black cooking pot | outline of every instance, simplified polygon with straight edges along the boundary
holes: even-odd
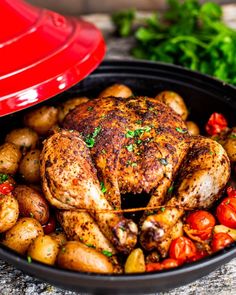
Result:
[[[180,94],[184,99],[190,111],[190,119],[197,122],[203,131],[204,125],[212,112],[218,112],[223,113],[228,120],[230,126],[235,125],[236,97],[236,88],[233,87],[210,77],[175,66],[159,63],[131,61],[106,61],[94,72],[84,80],[69,90],[46,102],[51,104],[56,101],[71,97],[83,95],[94,97],[103,89],[107,86],[114,83],[123,83],[129,86],[133,90],[135,95],[140,95],[153,97],[162,90],[173,90]],[[101,275],[63,270],[38,263],[37,262],[27,263],[26,259],[21,257],[3,246],[0,246],[0,258],[16,266],[31,275],[55,285],[66,289],[89,293],[100,294],[142,294],[168,290],[191,282],[211,272],[234,257],[236,253],[236,248],[234,243],[227,248],[211,256],[196,262],[184,265],[175,269],[153,273],[122,275]],[[0,119],[1,126],[18,126],[18,116],[22,116],[22,112]]]

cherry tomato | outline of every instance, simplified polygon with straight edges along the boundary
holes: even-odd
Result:
[[[233,238],[228,234],[226,233],[217,233],[213,235],[212,244],[211,243],[212,249],[212,251],[215,252],[220,250],[224,248],[228,245],[234,242]]]
[[[197,250],[196,255],[195,253],[195,257],[194,255],[190,260],[192,262],[199,260],[209,255],[207,251],[201,250]]]
[[[162,262],[152,263],[147,263],[146,266],[146,272],[157,271],[161,271],[159,270],[174,268],[180,265],[179,261],[175,260],[177,259],[168,258],[166,260],[165,258]]]
[[[146,272],[158,271],[163,270],[163,266],[162,263],[158,262],[154,263],[147,263],[146,266]]]
[[[214,135],[219,133],[224,130],[227,126],[228,124],[224,116],[221,114],[214,112],[210,117],[206,125],[206,132],[210,135]]]
[[[14,187],[11,183],[6,181],[6,182],[0,184],[0,193],[6,195],[10,193],[14,188]]]
[[[175,259],[171,258],[167,258],[165,259],[161,262],[163,267],[163,269],[175,268],[176,267],[180,265],[179,261]]]
[[[236,189],[231,188],[233,187],[228,187],[227,189],[227,193],[228,197],[236,197]]]
[[[52,214],[49,218],[48,222],[42,226],[44,231],[44,234],[49,234],[55,231],[56,225],[55,217]]]
[[[190,260],[190,259],[196,255],[197,251],[197,249],[195,245],[189,238],[183,236],[173,240],[170,246],[169,253],[170,258],[172,258],[178,260],[179,263],[183,263]]]
[[[236,198],[234,197],[226,197],[218,206],[216,211],[216,215],[220,223],[226,226],[231,228],[236,229]]]
[[[192,229],[195,230],[193,234],[193,235],[197,236],[202,240],[206,240],[210,238],[212,233],[213,228],[215,224],[215,220],[214,216],[210,213],[206,211],[202,210],[198,210],[200,211],[196,211],[188,215],[186,222],[189,226],[191,230]]]

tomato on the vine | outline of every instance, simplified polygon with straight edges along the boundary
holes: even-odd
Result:
[[[197,249],[194,243],[188,238],[183,236],[173,240],[170,246],[169,253],[170,258],[172,258],[178,260],[179,263],[183,263],[190,260],[190,259],[196,255],[197,251]]]
[[[194,230],[193,233],[193,235],[198,237],[202,240],[206,240],[210,238],[212,233],[213,228],[215,224],[215,220],[214,216],[210,213],[206,211],[202,210],[199,210],[192,213],[190,213],[186,219],[186,224],[188,224],[190,229]]]
[[[228,124],[225,118],[222,114],[214,112],[210,117],[206,125],[206,132],[210,135],[214,135],[219,133],[225,129],[228,125]]]
[[[233,239],[229,234],[225,233],[217,233],[213,235],[212,244],[211,243],[212,251],[214,252],[218,251],[224,248],[235,241]]]
[[[236,229],[236,198],[234,197],[226,197],[218,206],[216,210],[216,215],[220,223],[226,226],[231,228]]]

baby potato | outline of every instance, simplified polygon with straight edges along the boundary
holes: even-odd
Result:
[[[145,258],[143,252],[140,248],[136,248],[130,253],[126,261],[124,269],[125,273],[140,273],[145,272],[146,267],[145,266]]]
[[[99,95],[99,97],[110,97],[108,96],[120,97],[127,98],[133,95],[131,89],[127,86],[123,84],[114,84],[104,89]]]
[[[50,233],[49,236],[56,241],[59,247],[62,247],[67,241],[67,239],[65,233],[61,232],[52,232],[54,233]]]
[[[5,139],[5,142],[9,142],[14,144],[19,147],[22,152],[24,153],[28,150],[33,149],[35,148],[38,142],[38,137],[37,133],[33,130],[29,128],[18,128],[20,129],[15,129],[8,133]]]
[[[197,124],[192,121],[186,121],[186,124],[189,134],[193,136],[199,135],[200,133],[199,126],[198,128]]]
[[[155,97],[155,98],[161,101],[167,105],[172,109],[179,115],[181,116],[183,120],[187,120],[186,119],[188,115],[188,111],[184,101],[182,97],[178,94],[172,91],[164,91],[160,93]]]
[[[24,122],[25,126],[30,128],[37,132],[40,135],[46,135],[51,128],[57,123],[58,119],[58,109],[52,106],[43,106],[41,107],[31,111],[25,115],[24,120]]]
[[[14,191],[14,194],[19,204],[19,206],[20,216],[25,217],[32,217],[36,219],[41,225],[46,224],[49,218],[49,207],[47,202],[43,195],[39,193],[39,192],[28,186],[24,185],[17,185]]]
[[[12,174],[13,175],[15,174],[18,168],[20,160],[22,155],[19,149],[15,144],[11,143],[5,143],[0,146],[0,173]]]
[[[40,174],[40,150],[36,149],[34,149],[25,154],[25,155],[22,159],[19,166],[19,173],[24,180],[29,183],[39,183],[41,179]]]
[[[31,257],[33,259],[46,264],[50,265],[54,265],[59,251],[59,247],[57,242],[53,238],[48,235],[43,235],[45,236],[40,236],[36,237],[30,245],[28,249],[27,255]]]
[[[19,208],[17,200],[11,195],[10,194],[8,195],[0,195],[0,233],[4,232],[8,230],[14,226],[17,221],[19,214]]]
[[[28,248],[31,243],[37,236],[41,236],[43,235],[43,231],[42,227],[39,222],[35,219],[33,218],[29,218],[25,217],[18,220],[15,225],[6,232],[4,240],[2,242],[4,245],[19,253],[20,254],[25,254],[28,249]]]
[[[223,146],[226,151],[229,158],[231,162],[235,162],[236,160],[236,140],[235,136],[233,136],[229,135],[225,141],[223,145]]]
[[[59,106],[58,111],[58,119],[60,123],[64,120],[65,116],[73,109],[79,105],[88,101],[89,99],[86,97],[77,97],[75,98],[69,99]]]
[[[68,241],[62,248],[59,252],[57,259],[57,264],[58,262],[59,267],[72,270],[85,272],[104,273],[113,273],[114,269],[112,264],[109,260],[108,257],[94,249],[87,246],[77,241]]]

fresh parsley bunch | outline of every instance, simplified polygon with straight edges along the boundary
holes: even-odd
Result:
[[[169,8],[165,14],[161,17],[156,13],[147,19],[145,24],[132,31],[132,23],[129,17],[129,28],[128,32],[134,34],[137,41],[136,45],[132,50],[133,56],[137,58],[159,61],[180,65],[218,78],[226,82],[236,85],[236,30],[228,27],[222,20],[222,10],[220,6],[213,2],[208,2],[201,4],[196,0],[185,0],[183,3],[178,0],[168,0]],[[123,23],[125,16],[123,13]],[[122,32],[121,27],[118,31]],[[134,21],[135,17],[131,20]]]

